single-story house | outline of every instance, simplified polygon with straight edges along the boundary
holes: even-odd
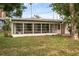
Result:
[[[54,19],[56,20],[50,19],[39,19],[25,18],[12,18],[11,22],[12,20],[11,25],[11,34],[13,37],[17,37],[28,36],[35,36],[48,35],[60,35],[66,33],[64,34],[69,33],[66,27],[64,22],[62,21],[64,20],[58,20]]]
[[[4,24],[4,20],[2,19],[0,19],[0,32],[4,31],[2,29],[2,28]]]
[[[11,25],[11,35],[14,37],[29,36],[35,36],[48,35],[58,35],[69,34],[68,29],[67,31],[67,26],[64,22],[63,20],[53,19],[44,19],[30,18],[11,18],[11,22],[12,20],[10,27]],[[6,16],[6,13],[2,10],[4,9],[0,9],[0,28],[2,31],[2,27],[4,24]]]

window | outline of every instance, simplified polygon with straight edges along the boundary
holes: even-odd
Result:
[[[15,24],[16,26],[16,34],[23,34],[23,24],[21,23],[17,23]]]
[[[32,33],[32,24],[28,23],[29,24],[24,24],[24,34],[31,33]]]
[[[55,33],[57,29],[57,24],[50,24],[50,33]]]
[[[58,30],[60,30],[60,24],[58,24]]]
[[[34,33],[41,33],[41,24],[34,24]]]
[[[49,33],[49,24],[42,24],[42,33]]]

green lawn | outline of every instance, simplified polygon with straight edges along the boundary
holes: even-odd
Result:
[[[79,55],[79,41],[74,40],[65,38],[61,36],[43,36],[31,37],[33,36],[28,37],[24,37],[14,38],[8,37],[4,37],[3,34],[0,34],[0,55],[7,55],[11,56],[9,55],[15,56],[19,56],[17,55],[22,56],[20,55],[25,56],[25,55],[30,56],[38,56],[36,55],[41,56],[50,56],[48,55],[54,56],[52,55],[56,56],[55,55],[61,56],[59,55]]]

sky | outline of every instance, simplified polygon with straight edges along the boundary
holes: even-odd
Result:
[[[32,17],[34,17],[34,15],[37,15],[41,17],[42,18],[52,19],[52,18],[56,19],[60,19],[59,18],[58,14],[52,11],[51,8],[50,6],[49,8],[50,3],[33,3],[32,6]],[[23,13],[22,17],[25,18],[30,18],[31,16],[31,7],[29,3],[25,3],[24,5],[28,8],[24,10]]]

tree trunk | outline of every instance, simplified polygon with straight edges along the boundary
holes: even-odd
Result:
[[[70,9],[71,21],[71,35],[73,39],[78,39],[78,34],[76,26],[77,26],[75,20],[76,22],[75,11],[74,4],[72,3],[70,3]]]

